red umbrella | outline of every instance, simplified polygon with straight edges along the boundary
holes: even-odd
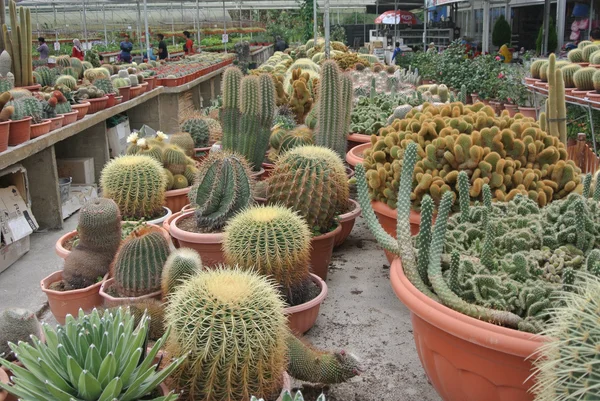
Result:
[[[375,19],[375,24],[403,24],[414,25],[422,23],[414,14],[408,11],[401,10],[393,11],[394,10],[385,12]]]

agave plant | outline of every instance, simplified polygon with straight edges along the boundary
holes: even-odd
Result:
[[[301,393],[302,392],[297,392],[294,397],[286,390],[282,398],[282,401],[304,401],[304,399]],[[321,394],[316,401],[326,401],[324,394]],[[251,401],[264,401],[262,398],[257,400],[257,398],[253,396],[252,395]]]
[[[152,394],[155,390],[183,361],[184,357],[175,360],[167,367],[159,371],[153,361],[168,336],[168,332],[146,353],[149,318],[145,313],[136,328],[134,318],[129,311],[120,308],[116,310],[107,310],[102,315],[96,310],[86,316],[81,309],[77,319],[68,314],[65,324],[54,329],[44,323],[42,329],[46,339],[46,344],[33,335],[31,344],[23,342],[8,344],[24,367],[0,358],[0,364],[14,373],[11,386],[0,382],[0,387],[13,394],[23,401],[45,401],[49,400],[64,401],[133,401]],[[172,394],[147,399],[153,401],[175,401],[178,395]]]

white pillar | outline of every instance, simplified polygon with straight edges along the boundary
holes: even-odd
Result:
[[[86,13],[86,8],[85,4],[86,0],[83,0],[83,21],[84,35],[84,39],[86,44],[86,48],[84,52],[84,54],[88,47],[87,32]]]
[[[225,1],[223,1],[223,16],[224,32],[226,35],[227,31],[226,12],[225,7]],[[224,51],[226,55],[227,53],[227,43],[224,43]]]
[[[324,15],[324,20],[325,42],[325,58],[328,59],[330,58],[330,31],[329,10],[329,0],[325,0]]]
[[[469,20],[468,24],[469,28],[469,33],[475,40],[475,17],[474,0],[472,0],[470,5]]]
[[[317,16],[317,0],[312,0],[313,2],[313,27],[314,45],[316,45],[318,35],[317,24],[318,19]]]
[[[543,56],[548,53],[548,42],[550,23],[550,0],[545,0],[544,4],[543,21],[543,30],[542,51]]]
[[[201,36],[200,29],[200,15],[199,4],[199,0],[196,0],[196,12],[198,23],[197,31],[197,35],[198,47],[200,46],[201,39],[200,34]]]
[[[105,9],[104,5],[102,5],[103,19],[104,32],[105,44],[106,46],[108,43],[107,35],[106,18]]]
[[[145,32],[146,50],[148,58],[149,61],[150,59],[150,54],[151,56],[150,49],[150,42],[149,44],[150,39],[149,36],[148,21],[147,0],[144,0],[143,4],[144,6],[144,16]],[[142,55],[142,63],[143,61],[143,53]]]
[[[490,7],[489,0],[483,0],[483,17],[482,40],[482,52],[484,53],[489,52],[489,42],[490,20]]]

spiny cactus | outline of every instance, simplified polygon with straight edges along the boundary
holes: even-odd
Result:
[[[198,173],[198,169],[190,164],[188,164],[185,169],[183,175],[187,181],[188,185],[192,185],[195,181]]]
[[[176,288],[185,281],[197,274],[203,269],[202,262],[199,254],[194,250],[186,248],[179,248],[172,252],[167,259],[162,271],[161,286],[163,295],[166,296],[173,293]]]
[[[9,346],[9,342],[16,344],[20,342],[32,343],[31,335],[35,336],[39,338],[41,335],[41,328],[40,323],[34,313],[25,309],[17,308],[5,308],[0,314],[0,356],[9,359],[11,351]]]
[[[180,131],[189,133],[192,137],[194,142],[194,146],[198,148],[208,147],[209,143],[210,135],[210,128],[207,122],[202,119],[198,119],[194,118],[186,121],[180,126]]]
[[[66,289],[75,289],[84,288],[94,284],[106,274],[117,250],[121,241],[121,215],[117,204],[109,198],[98,198],[89,201],[80,209],[77,229],[79,240],[77,245],[66,258],[63,273],[63,279]]]
[[[196,180],[188,195],[191,205],[196,207],[195,216],[199,228],[210,230],[215,230],[223,227],[230,218],[251,204],[253,183],[249,167],[244,158],[234,153],[224,151],[210,154],[200,165]]]
[[[50,68],[43,66],[38,68],[33,72],[37,73],[41,80],[39,83],[42,87],[51,86],[55,85],[57,76],[57,70],[54,68]]]
[[[113,86],[112,82],[109,78],[105,77],[101,78],[96,78],[93,82],[94,86],[95,86],[106,94],[113,94],[115,93],[115,89]]]
[[[561,73],[562,71],[564,83],[566,88],[573,88],[575,87],[575,83],[573,78],[575,73],[581,69],[582,67],[576,64],[571,64],[562,68],[561,69]]]
[[[111,275],[115,280],[115,286],[119,295],[123,297],[137,297],[155,292],[160,290],[162,270],[169,254],[169,244],[162,234],[151,227],[144,226],[135,230],[124,240],[115,257],[111,270]]]
[[[135,301],[129,304],[129,310],[134,319],[134,324],[135,326],[139,325],[141,321],[149,316],[148,339],[155,342],[165,335],[166,329],[164,325],[164,304],[159,300],[152,298],[148,298]]]
[[[28,117],[32,117],[32,123],[40,123],[42,120],[43,111],[41,102],[35,98],[31,97],[23,97],[23,98],[12,100],[7,103],[7,106],[12,106],[14,109],[11,119],[15,121],[21,120]]]
[[[192,157],[195,155],[194,149],[195,145],[194,140],[190,134],[186,132],[181,132],[173,134],[169,137],[169,143],[173,145],[177,146],[183,150],[187,156]]]
[[[131,219],[135,220],[156,218],[162,216],[165,193],[166,179],[162,165],[157,161],[147,156],[139,155],[129,155],[115,158],[106,164],[101,175],[101,184],[103,196],[114,200],[118,205],[122,215],[126,219]]]
[[[600,46],[598,46],[593,44],[587,46],[582,49],[582,52],[583,62],[589,62],[590,60],[590,56],[595,52],[599,50],[600,50]]]
[[[17,18],[17,7],[15,1],[9,0],[10,31],[5,23],[2,28],[5,48],[12,60],[12,66],[11,70],[14,75],[14,82],[17,87],[29,86],[34,84],[32,69],[32,46],[22,44],[32,44],[32,35],[31,16],[30,9],[25,7],[19,7],[19,15]]]
[[[184,391],[182,400],[204,400],[209,401],[248,400],[252,394],[267,398],[281,390],[282,375],[286,367],[286,352],[287,320],[283,312],[284,304],[268,279],[254,272],[231,269],[217,268],[192,277],[180,285],[170,297],[165,312],[166,326],[172,329],[166,348],[170,355],[176,357],[188,355],[186,361],[172,376],[175,384]]]
[[[309,266],[310,230],[303,218],[296,213],[282,206],[255,206],[240,213],[229,222],[225,229],[225,237],[223,245],[226,260],[228,264],[246,269],[254,269],[265,276],[273,278],[291,306],[296,305],[307,301],[310,279]]]
[[[285,128],[276,126],[271,133],[270,141],[271,151],[269,155],[271,160],[275,160],[279,154],[281,154],[291,149],[305,145],[312,145],[314,142],[314,138],[313,131],[309,128],[305,126],[297,126],[290,130]]]
[[[343,105],[342,96],[342,83],[339,68],[336,62],[332,60],[328,60],[322,64],[320,83],[318,119],[315,138],[315,142],[317,145],[329,148],[335,151],[341,158],[345,158],[346,148],[346,138],[347,132],[343,132],[347,121],[345,117],[348,110],[342,110]]]
[[[346,211],[349,194],[346,172],[343,163],[336,153],[329,149],[316,146],[301,146],[288,151],[279,158],[269,180],[268,204],[281,204],[298,212],[307,222],[310,228],[321,233],[328,232],[333,226],[335,216],[342,211]]]
[[[545,60],[537,60],[533,62],[532,62],[530,66],[530,73],[532,78],[540,79],[540,69],[543,64],[544,64]]]
[[[586,67],[578,70],[573,76],[573,80],[575,85],[578,90],[594,90],[593,79],[594,74],[597,70],[593,67]]]
[[[222,89],[223,99],[223,107],[220,113],[220,120],[223,131],[223,147],[226,149],[232,149],[234,145],[234,139],[239,128],[240,111],[239,108],[241,82],[243,75],[240,69],[236,67],[231,67],[226,69],[223,75]]]
[[[187,179],[184,175],[180,174],[177,174],[173,176],[173,182],[172,189],[181,189],[186,188],[190,185]]]

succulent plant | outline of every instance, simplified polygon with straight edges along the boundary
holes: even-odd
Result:
[[[194,140],[190,134],[186,132],[177,132],[179,133],[172,134],[169,138],[169,143],[173,145],[177,146],[183,150],[187,156],[191,157],[194,156],[195,152],[194,150],[195,144]]]
[[[590,56],[595,52],[599,50],[600,50],[600,46],[593,44],[586,46],[582,49],[582,52],[583,62],[589,62],[590,60]]]
[[[578,90],[594,90],[593,79],[593,75],[597,70],[593,67],[585,67],[578,70],[573,76],[573,81]]]
[[[567,121],[565,97],[565,85],[563,75],[554,54],[551,54],[549,58],[548,78],[549,88],[548,103],[546,112],[548,121],[548,134],[558,137],[562,144],[566,146],[567,140]],[[582,70],[578,70],[573,77],[575,83],[578,80],[574,77]]]
[[[12,62],[11,70],[14,75],[14,82],[17,87],[29,86],[34,84],[32,65],[32,50],[31,46],[23,46],[22,43],[32,44],[32,36],[31,13],[29,8],[25,7],[19,7],[19,12],[17,17],[17,8],[16,1],[9,1],[10,31],[7,29],[3,29],[3,40],[4,46]]]
[[[50,68],[44,66],[36,68],[34,72],[38,74],[41,79],[39,83],[42,87],[51,86],[55,85],[57,76],[57,70],[54,68]]]
[[[108,77],[100,77],[102,78],[97,78],[93,80],[93,83],[95,87],[102,91],[106,94],[114,94],[115,92],[112,82]]]
[[[344,107],[348,105],[342,102],[342,80],[340,71],[335,61],[326,61],[322,66],[319,93],[319,100],[318,121],[315,136],[315,142],[317,145],[329,148],[335,151],[341,159],[345,157],[346,149],[346,139],[348,132],[345,132],[346,126],[346,113],[351,111]]]
[[[582,49],[587,46],[593,44],[593,42],[589,40],[583,40],[579,42],[577,46],[578,49]]]
[[[32,123],[41,123],[43,114],[42,106],[41,102],[37,99],[33,97],[24,97],[18,99],[12,100],[7,103],[7,106],[12,106],[14,109],[11,119],[15,121],[21,120],[28,117],[32,117]]]
[[[210,138],[210,128],[208,124],[205,120],[196,118],[186,120],[180,127],[180,131],[189,133],[192,137],[194,142],[194,147],[201,148],[208,147]]]
[[[181,174],[184,172],[188,162],[185,151],[177,145],[172,145],[167,147],[163,150],[162,157],[162,161],[165,168],[175,175],[177,174]]]
[[[124,218],[137,220],[155,218],[162,215],[165,194],[166,180],[162,165],[151,157],[140,155],[119,156],[107,163],[102,171],[101,178],[101,184],[103,196],[115,200]]]
[[[577,64],[571,64],[560,69],[563,75],[563,77],[565,88],[574,88],[575,86],[574,80],[573,78],[575,73],[582,68],[582,67]]]
[[[544,64],[545,60],[536,60],[530,64],[530,73],[532,78],[540,79],[540,69],[543,64]],[[571,62],[577,62],[575,61],[571,60],[573,61]]]
[[[147,315],[149,318],[148,339],[151,341],[157,341],[166,334],[166,329],[164,325],[164,304],[160,300],[153,298],[146,298],[131,302],[128,306],[131,314],[134,318],[134,325],[137,326]],[[116,306],[115,310],[119,308]]]
[[[161,283],[162,293],[166,296],[173,293],[176,288],[185,281],[201,271],[203,268],[200,256],[196,251],[186,248],[180,248],[173,251],[169,256],[163,268]]]
[[[273,130],[270,137],[270,147],[271,145],[270,159],[275,160],[277,156],[291,149],[301,146],[314,144],[314,135],[312,130],[305,126],[298,126],[291,129],[284,129],[286,128],[276,126]]]
[[[28,310],[19,308],[5,308],[0,314],[0,356],[10,359],[11,350],[9,346],[9,342],[16,343],[23,342],[32,344],[31,336],[41,337],[41,328],[40,323],[34,313]]]
[[[186,400],[202,399],[207,401],[236,400],[249,399],[252,394],[268,397],[280,391],[282,376],[286,366],[286,352],[287,320],[283,312],[284,304],[268,279],[254,272],[231,269],[217,268],[192,277],[181,284],[169,298],[165,313],[166,324],[171,330],[167,346],[168,353],[175,357],[188,355],[187,360],[171,375],[174,381],[184,392],[182,398]]]
[[[296,122],[300,124],[304,123],[309,112],[313,109],[314,97],[310,88],[311,76],[308,72],[302,70],[302,68],[298,68],[293,71],[290,79],[291,89],[290,93],[289,106],[295,116]]]
[[[54,329],[47,324],[42,326],[46,339],[46,343],[33,336],[33,347],[26,343],[10,344],[11,349],[18,355],[23,367],[0,358],[0,364],[12,371],[15,377],[14,384],[0,383],[0,387],[24,400],[67,400],[74,399],[127,401],[140,399],[152,393],[184,360],[185,356],[180,357],[168,366],[158,371],[153,362],[168,334],[155,343],[151,350],[146,352],[149,319],[145,316],[137,327],[133,325],[133,318],[129,312],[120,309],[115,312],[107,311],[101,316],[95,309],[90,315],[85,315],[81,310],[77,319],[68,315],[65,324]],[[171,392],[167,397],[150,398],[154,401],[174,401],[178,397]]]

